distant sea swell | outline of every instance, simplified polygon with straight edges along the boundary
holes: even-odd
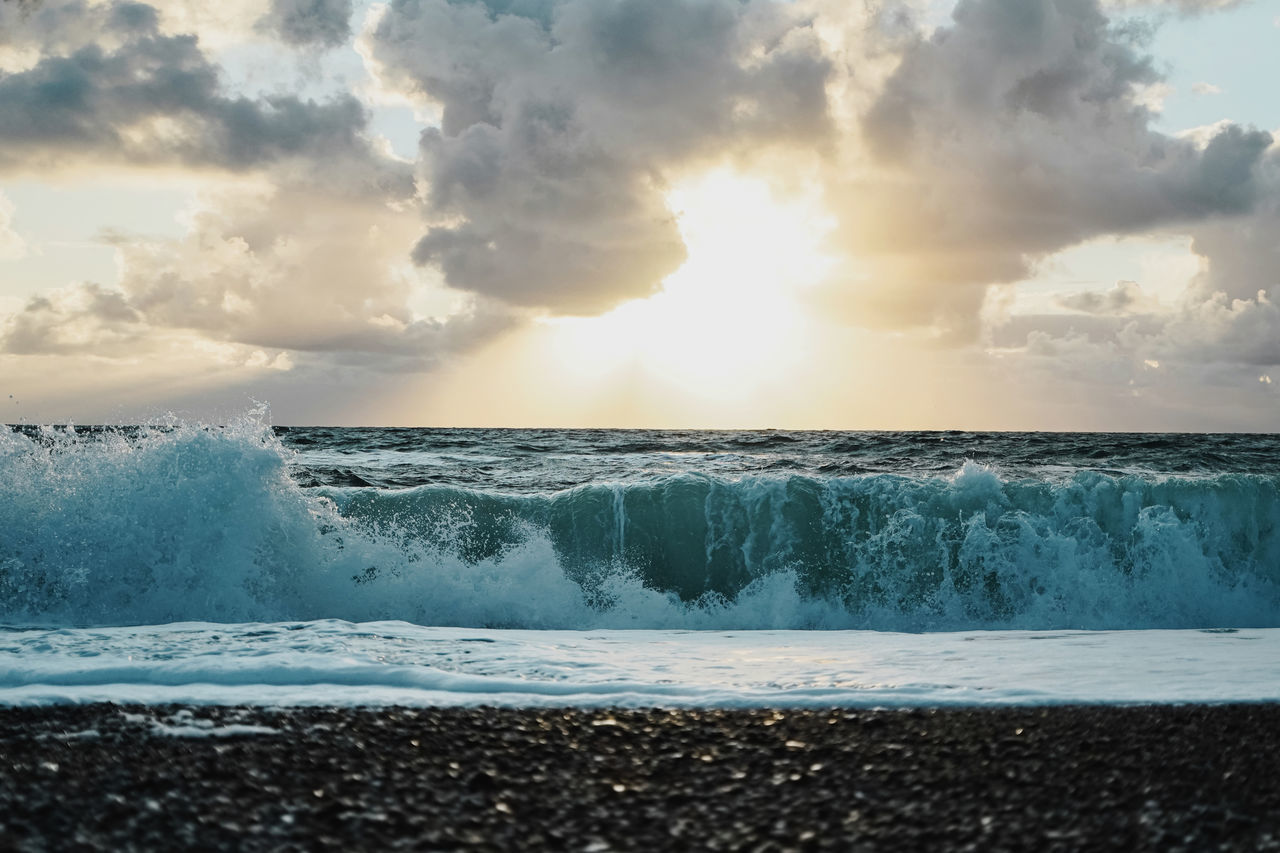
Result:
[[[677,462],[625,477],[587,477],[565,488],[485,488],[483,471],[465,484],[453,481],[396,488],[334,485],[334,477],[313,476],[271,430],[250,419],[224,429],[190,425],[79,435],[60,430],[0,432],[0,623],[56,625],[144,624],[182,620],[236,622],[326,618],[397,619],[428,625],[515,627],[860,628],[907,630],[1280,626],[1280,478],[1273,473],[1199,471],[1183,474],[1057,469],[1052,476],[1005,472],[970,461],[944,474],[911,469],[829,474],[764,454],[758,472],[730,472]],[[388,437],[353,433],[335,438],[353,458]],[[564,439],[590,464],[590,446],[618,447],[618,437]],[[545,431],[526,453],[553,453],[559,439]],[[397,463],[394,454],[377,457],[389,477]],[[502,469],[500,453],[485,464]]]

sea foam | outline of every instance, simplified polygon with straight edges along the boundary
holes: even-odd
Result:
[[[1264,701],[1280,700],[1280,629],[1087,632],[970,631],[911,634],[876,631],[533,631],[427,627],[398,623],[319,622],[229,625],[188,623],[154,626],[0,632],[0,706],[87,702],[289,705],[469,705],[629,707],[829,707]],[[232,726],[203,731],[193,719],[172,718],[165,724],[140,715],[159,735],[202,736],[270,733]]]

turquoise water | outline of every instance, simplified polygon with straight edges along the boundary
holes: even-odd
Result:
[[[22,427],[0,433],[0,624],[49,626],[152,625],[174,621],[401,620],[419,625],[514,628],[860,629],[910,631],[1275,627],[1280,624],[1280,445],[1274,436],[925,433],[839,433],[271,428],[248,418],[227,428],[177,424],[113,430]]]

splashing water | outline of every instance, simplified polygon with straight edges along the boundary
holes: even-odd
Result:
[[[274,430],[252,416],[224,428],[179,424],[118,430],[26,429],[0,432],[0,620],[12,624],[121,625],[190,620],[233,622],[301,619],[402,620],[418,624],[542,628],[866,628],[915,631],[984,628],[1123,628],[1280,626],[1280,476],[1248,461],[1251,454],[1276,458],[1266,439],[1215,437],[1065,437],[1058,454],[1046,453],[1044,436],[1016,437],[891,434],[649,433],[594,431]],[[1193,471],[1160,472],[1160,462],[1199,460]],[[1112,442],[1102,470],[1085,463]],[[1002,452],[1010,464],[968,462]],[[1253,472],[1235,470],[1221,459],[1242,460]]]

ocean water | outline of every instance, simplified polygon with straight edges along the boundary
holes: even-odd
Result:
[[[225,427],[172,423],[130,428],[11,427],[0,430],[0,702],[121,701],[703,705],[922,705],[995,703],[1276,700],[1280,692],[1280,437],[1234,435],[1168,435],[273,428],[253,414]]]

